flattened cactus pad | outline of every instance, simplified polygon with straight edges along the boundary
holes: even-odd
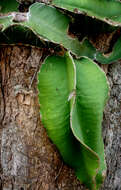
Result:
[[[39,82],[38,83],[39,97],[40,107],[40,111],[43,123],[47,131],[48,135],[59,150],[65,162],[70,165],[74,169],[76,174],[80,181],[84,183],[91,189],[98,189],[104,179],[104,175],[106,168],[104,157],[104,148],[102,139],[101,134],[101,125],[103,114],[104,107],[108,96],[108,86],[106,78],[104,72],[93,62],[87,58],[83,58],[79,60],[73,60],[69,54],[67,54],[63,57],[55,56],[51,56],[47,58],[42,66],[40,71],[38,75]]]

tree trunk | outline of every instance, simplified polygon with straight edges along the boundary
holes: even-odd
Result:
[[[1,154],[1,190],[87,190],[83,185],[82,186],[75,176],[74,171],[63,162],[56,148],[48,138],[46,132],[41,123],[39,109],[37,86],[37,71],[40,65],[40,61],[42,56],[42,50],[38,48],[19,46],[8,46],[0,48],[0,132]],[[105,145],[106,158],[108,167],[107,172],[107,177],[101,190],[121,190],[121,180],[120,141],[121,132],[120,127],[120,120],[121,92],[121,73],[120,62],[109,67],[108,77],[111,88],[111,96],[105,110],[103,125],[104,126],[103,133]]]

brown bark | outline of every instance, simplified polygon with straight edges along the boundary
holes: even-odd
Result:
[[[107,75],[110,86],[110,97],[105,109],[104,115],[103,128],[103,136],[105,145],[105,149],[107,166],[107,176],[104,183],[102,190],[121,190],[121,61],[118,62],[113,64],[109,66],[109,69]]]
[[[0,52],[0,131],[1,153],[1,189],[6,190],[86,190],[75,177],[73,170],[64,164],[55,146],[50,141],[47,136],[46,132],[41,123],[39,111],[37,88],[37,77],[35,74],[38,68],[42,54],[41,49],[29,47],[7,46],[9,47],[1,47]],[[120,120],[119,122],[120,114],[121,91],[119,91],[121,87],[121,75],[120,62],[115,65],[110,66],[109,79],[112,88],[111,93],[111,97],[105,111],[104,126],[104,132],[103,130],[106,153],[106,157],[108,168],[107,177],[104,184],[103,190],[109,189],[114,190],[121,190],[121,182],[120,177],[121,173],[119,156],[120,152],[119,150],[120,146]],[[116,74],[119,73],[119,76]]]

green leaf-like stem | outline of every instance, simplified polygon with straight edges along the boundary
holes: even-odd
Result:
[[[45,5],[40,3],[34,3],[30,8],[29,13],[28,22],[27,22],[23,24],[27,26],[30,28],[35,32],[46,40],[49,40],[53,42],[58,44],[62,44],[65,48],[69,50],[78,57],[78,58],[83,56],[91,58],[96,60],[103,64],[108,64],[121,58],[120,48],[119,47],[121,43],[120,37],[118,40],[113,49],[113,52],[108,56],[107,57],[102,54],[94,48],[90,42],[86,39],[81,42],[80,42],[75,38],[71,38],[68,34],[68,29],[70,21],[70,20],[67,16],[62,14],[61,12],[50,6]]]
[[[3,31],[14,23],[12,22],[13,16],[11,15],[8,16],[1,16],[0,18],[0,22],[1,30],[3,30]]]
[[[104,158],[104,149],[101,134],[101,125],[103,113],[104,106],[107,99],[108,93],[108,86],[105,75],[98,66],[89,59],[83,58],[80,60],[72,60],[72,58],[68,53],[64,57],[52,56],[48,57],[43,64],[39,73],[38,76],[39,81],[38,86],[39,93],[40,111],[42,119],[44,125],[47,130],[48,135],[56,146],[57,146],[65,162],[75,169],[76,174],[80,181],[84,183],[91,189],[98,189],[103,180],[106,168]]]
[[[39,3],[35,3],[30,7],[28,15],[28,19],[27,22],[18,23],[18,24],[14,23],[12,15],[1,17],[0,18],[0,23],[3,27],[3,32],[9,27],[15,25],[22,26],[26,28],[27,27],[35,33],[40,39],[52,42],[59,44],[63,46],[78,58],[82,57],[83,56],[88,57],[94,60],[96,60],[100,63],[105,64],[109,64],[121,58],[121,47],[120,49],[121,42],[121,38],[118,39],[113,48],[112,52],[108,55],[104,55],[100,52],[96,50],[88,40],[89,39],[83,39],[80,43],[77,38],[72,38],[72,37],[68,35],[68,29],[70,21],[71,20],[67,17],[69,16],[64,15],[59,11],[57,9],[50,6]]]
[[[83,14],[88,14],[86,15],[90,16],[94,18],[94,17],[115,26],[121,26],[121,3],[117,1],[107,0],[73,0],[52,0],[52,4],[60,8],[62,8],[72,12],[79,12]],[[107,9],[108,7],[108,11]]]
[[[67,49],[69,50],[78,57],[85,55],[89,56],[91,58],[94,53],[93,47],[92,47],[90,43],[86,40],[84,42],[80,43],[77,38],[73,38],[68,35],[68,29],[70,21],[69,17],[63,14],[55,8],[50,6],[45,5],[41,3],[35,3],[30,7],[28,15],[28,22],[24,23],[24,25],[25,25],[32,29],[37,34],[45,39],[58,44],[62,45]]]
[[[92,189],[98,189],[103,180],[103,174],[105,174],[105,169],[106,169],[104,157],[104,149],[101,134],[101,122],[102,120],[104,107],[108,96],[108,86],[105,75],[95,63],[88,59],[83,58],[80,60],[75,60],[76,68],[76,74],[77,78],[76,83],[76,95],[73,99],[73,104],[71,112],[71,126],[74,136],[80,141],[81,145],[82,157],[82,164],[83,162],[85,167],[85,171],[83,170],[77,171],[77,175],[80,179],[82,181],[86,184]]]

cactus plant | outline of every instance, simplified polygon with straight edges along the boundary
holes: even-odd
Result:
[[[104,149],[101,134],[101,127],[102,117],[104,106],[108,96],[108,86],[105,75],[96,64],[87,58],[83,58],[79,60],[73,60],[70,55],[65,55],[64,57],[52,56],[47,58],[42,66],[38,76],[39,81],[38,85],[39,93],[39,98],[41,114],[43,123],[47,130],[49,136],[52,140],[57,146],[65,162],[75,169],[76,174],[80,181],[86,184],[91,189],[98,189],[103,180],[106,168],[104,157]]]
[[[1,36],[4,32],[7,36],[6,43],[17,43],[8,31],[13,27],[15,34],[18,30],[25,38],[25,33],[30,32],[40,40],[38,44],[32,40],[34,45],[42,46],[42,44],[51,42],[56,45],[63,48],[63,54],[59,57],[55,52],[45,58],[38,74],[38,87],[40,107],[40,112],[43,123],[47,131],[48,135],[59,150],[65,162],[75,169],[75,173],[80,181],[86,184],[89,189],[94,190],[98,190],[104,179],[106,170],[103,141],[101,135],[101,125],[104,107],[108,98],[109,89],[105,74],[94,61],[104,64],[109,64],[121,58],[121,52],[120,48],[121,40],[120,36],[114,45],[110,54],[106,55],[96,49],[87,37],[84,37],[81,41],[75,36],[69,35],[69,26],[73,16],[69,17],[64,11],[67,10],[76,14],[83,14],[100,20],[114,26],[121,26],[121,3],[114,0],[115,1],[102,0],[104,1],[96,0],[91,2],[87,1],[79,0],[74,1],[70,0],[52,0],[49,5],[42,3],[34,3],[29,7],[29,11],[25,14],[25,18],[19,19],[16,18],[17,13],[12,13],[10,12],[16,10],[16,4],[12,1],[10,10],[5,1],[0,2],[0,4],[2,15],[0,18]],[[109,12],[105,11],[107,4],[110,8]],[[7,15],[2,14],[7,11],[11,13]],[[26,43],[31,45],[29,39]],[[57,7],[64,9],[60,11]]]

